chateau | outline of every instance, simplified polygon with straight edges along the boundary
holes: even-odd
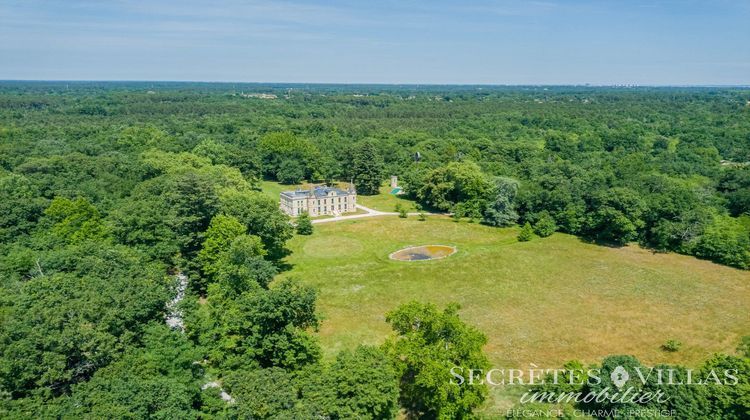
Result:
[[[300,189],[293,191],[285,191],[280,193],[280,208],[286,213],[291,216],[297,216],[306,211],[310,216],[331,215],[337,215],[356,211],[356,191],[352,188],[344,190],[338,188],[317,186],[309,190],[304,190]]]

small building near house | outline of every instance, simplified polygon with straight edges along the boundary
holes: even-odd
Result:
[[[312,217],[324,215],[332,215],[336,216],[345,213],[356,212],[356,191],[352,188],[344,190],[338,188],[321,186],[317,186],[308,190],[299,189],[294,191],[285,191],[280,193],[280,208],[287,214],[294,217],[306,212]]]
[[[393,174],[390,178],[390,185],[391,189],[390,194],[396,195],[400,195],[403,194],[403,188],[398,185],[398,177],[394,175]]]

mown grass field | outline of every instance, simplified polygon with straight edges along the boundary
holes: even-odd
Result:
[[[358,195],[357,202],[362,205],[377,210],[387,212],[394,212],[397,204],[401,204],[408,212],[416,212],[415,202],[407,199],[402,195],[398,195],[390,194],[392,187],[385,185],[380,187],[380,193],[377,195],[368,196],[362,195]]]
[[[516,241],[516,228],[500,229],[465,222],[456,223],[446,217],[430,217],[425,223],[413,218],[384,217],[317,225],[313,236],[293,238],[288,263],[293,267],[282,276],[295,276],[319,289],[319,310],[325,318],[318,336],[328,357],[341,349],[356,347],[359,343],[379,344],[391,333],[384,314],[403,303],[413,299],[444,305],[451,301],[460,302],[462,319],[483,331],[489,339],[485,351],[495,367],[528,367],[529,363],[553,368],[572,358],[593,363],[610,354],[632,354],[648,365],[662,362],[697,365],[716,351],[733,352],[741,335],[750,335],[750,273],[686,256],[654,253],[635,246],[612,248],[585,243],[573,236],[562,234],[522,243]],[[389,260],[388,254],[405,246],[440,243],[457,247],[459,252],[447,258],[433,261],[404,262]],[[684,343],[679,352],[667,353],[659,348],[670,338]]]
[[[279,196],[281,192],[286,191],[290,191],[294,190],[298,188],[310,188],[311,184],[307,183],[302,184],[288,185],[281,184],[275,181],[261,180],[263,181],[258,182],[262,192],[275,200],[279,200]]]

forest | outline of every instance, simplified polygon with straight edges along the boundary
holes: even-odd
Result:
[[[286,268],[287,241],[299,233],[274,200],[260,191],[260,181],[271,180],[285,184],[353,182],[359,194],[377,194],[381,183],[397,174],[408,197],[425,209],[493,227],[522,226],[542,237],[560,231],[603,246],[616,247],[634,242],[654,252],[675,252],[742,269],[750,269],[750,90],[739,88],[331,85],[132,82],[0,82],[0,383],[0,416],[11,418],[393,418],[400,412],[411,418],[470,418],[486,399],[486,386],[456,387],[445,381],[453,364],[487,368],[484,333],[460,320],[459,308],[413,301],[383,315],[394,333],[384,344],[341,351],[332,361],[323,358],[314,333],[323,321],[316,310],[316,291],[300,279],[275,279]],[[702,368],[733,367],[741,373],[739,387],[716,387],[678,396],[682,418],[746,418],[750,413],[750,351],[745,341],[735,355],[714,355]],[[636,359],[614,355],[601,363],[604,370],[618,364],[638,365]],[[184,299],[172,306],[182,274],[189,279]],[[164,323],[169,315],[180,318],[176,326]]]

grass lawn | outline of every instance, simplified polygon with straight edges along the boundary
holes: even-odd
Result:
[[[280,193],[284,191],[292,191],[298,188],[304,188],[309,189],[311,185],[308,183],[292,185],[287,185],[281,184],[275,181],[262,180],[259,184],[263,193],[277,201],[280,199]]]
[[[415,202],[406,198],[402,195],[394,195],[389,192],[393,189],[388,185],[380,187],[380,194],[371,196],[359,195],[357,197],[357,202],[362,205],[379,211],[392,212],[396,211],[395,208],[399,203],[406,208],[408,212],[416,212]]]
[[[295,238],[289,243],[293,252],[286,260],[293,267],[282,276],[295,276],[319,289],[319,310],[325,318],[318,336],[327,356],[362,343],[379,344],[391,333],[384,314],[409,300],[430,301],[442,306],[452,301],[460,303],[462,319],[484,331],[489,341],[485,349],[494,367],[527,367],[531,362],[543,367],[557,367],[571,358],[593,363],[610,354],[633,354],[646,364],[681,363],[694,367],[716,351],[733,352],[741,336],[750,334],[750,273],[677,254],[656,254],[635,246],[612,248],[585,243],[573,236],[562,234],[522,243],[516,241],[517,228],[500,229],[464,222],[458,224],[445,217],[431,216],[427,222],[389,217],[345,221],[316,226],[313,236]],[[405,246],[440,243],[457,247],[459,252],[447,258],[433,261],[400,262],[388,259],[388,254]],[[670,338],[682,341],[683,347],[676,353],[663,352],[659,347]],[[494,395],[492,405],[503,405],[502,395]]]

